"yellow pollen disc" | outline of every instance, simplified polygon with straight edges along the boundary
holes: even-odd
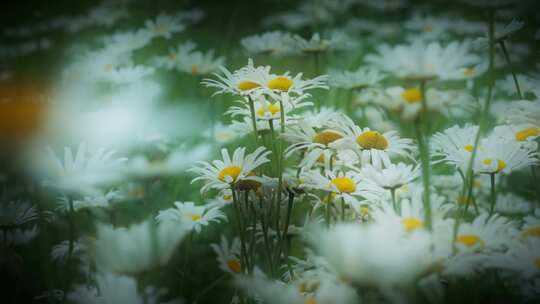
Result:
[[[261,107],[257,110],[256,114],[259,116],[264,117],[265,113],[268,112],[272,115],[276,115],[275,114],[280,112],[280,106],[277,104],[271,104],[267,107]]]
[[[416,218],[412,217],[407,217],[409,218],[405,218],[401,221],[404,228],[406,232],[411,232],[423,226],[423,222],[420,220]]]
[[[474,148],[473,145],[470,144],[466,144],[463,149],[468,152],[472,152]]]
[[[111,64],[105,64],[104,67],[105,70],[109,72],[110,71],[112,71],[113,67],[113,65]]]
[[[506,164],[504,160],[499,159],[498,161],[497,159],[497,166],[496,171],[497,173],[503,170],[506,166]],[[484,159],[483,162],[486,166],[490,166],[492,163],[492,159]]]
[[[240,273],[241,271],[241,266],[240,262],[236,259],[230,259],[227,261],[227,265],[231,271],[232,270],[235,273]]]
[[[515,139],[518,141],[524,141],[529,137],[538,135],[540,131],[539,128],[535,127],[528,127],[530,128],[526,128],[520,131],[515,133]]]
[[[258,189],[261,185],[261,183],[257,181],[253,180],[243,179],[245,180],[238,181],[236,185],[236,188],[240,190],[258,190]],[[250,172],[246,175],[249,176],[256,176],[255,172]]]
[[[228,201],[232,200],[232,195],[223,195],[223,200]]]
[[[355,191],[356,190],[356,186],[355,182],[351,179],[347,177],[338,177],[333,179],[332,179],[331,183],[336,186],[337,189],[342,193],[351,193]]]
[[[369,214],[369,208],[364,206],[362,207],[360,207],[360,212],[362,216],[368,216]]]
[[[464,75],[467,76],[473,76],[475,72],[475,70],[472,66],[471,68],[465,68],[463,72]]]
[[[317,301],[314,299],[316,298],[310,297],[306,299],[304,303],[305,304],[317,304]]]
[[[313,137],[313,142],[315,143],[322,144],[326,146],[335,141],[342,138],[342,135],[336,132],[330,130],[326,130],[318,133]]]
[[[401,93],[401,96],[407,103],[412,104],[419,102],[422,98],[422,94],[419,88],[410,88]]]
[[[322,163],[323,161],[324,163],[325,157],[324,153],[321,153],[317,159],[317,161]]]
[[[380,133],[376,131],[367,131],[357,136],[356,141],[362,148],[367,149],[372,149],[383,150],[387,148],[388,146],[388,142],[384,136]]]
[[[481,238],[477,235],[471,234],[461,234],[456,237],[456,240],[461,243],[468,247],[471,247],[478,243],[480,243],[482,242]]]
[[[540,237],[540,226],[536,226],[538,227],[534,227],[528,228],[525,232],[525,234],[528,236]]]
[[[197,65],[193,64],[191,67],[191,74],[193,75],[197,75],[198,73],[198,69]]]
[[[535,266],[539,269],[540,269],[540,258],[536,258],[534,262]]]
[[[218,173],[218,179],[222,181],[225,181],[225,178],[228,176],[232,177],[234,183],[239,175],[241,171],[241,168],[237,166],[229,166],[224,168]]]
[[[269,89],[283,91],[288,91],[293,84],[292,80],[286,77],[282,76],[279,76],[269,81],[267,85]]]
[[[261,86],[257,83],[250,81],[243,81],[238,84],[238,89],[242,91],[245,91],[254,89],[259,87]]]
[[[201,215],[197,214],[191,214],[190,217],[192,221],[199,221],[202,217]]]

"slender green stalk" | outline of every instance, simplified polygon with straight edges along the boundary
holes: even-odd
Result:
[[[207,293],[216,287],[222,280],[228,276],[228,275],[229,274],[225,273],[211,283],[207,285],[207,287],[200,292],[195,298],[193,303],[197,303],[197,301]]]
[[[261,212],[260,216],[260,220],[263,233],[263,238],[265,249],[265,253],[267,261],[268,266],[272,277],[275,275],[274,270],[271,252],[272,252],[272,248],[268,237],[268,230],[267,225],[263,212]],[[263,208],[263,199],[259,200],[260,208],[261,210],[265,210]]]
[[[396,198],[395,194],[396,188],[392,188],[389,190],[391,195],[392,203],[394,210],[399,214],[397,215],[401,215],[401,211],[397,204]]]
[[[248,94],[248,99],[251,117],[252,121],[252,125],[255,139],[255,144],[257,143],[258,139],[258,133],[256,119],[256,115],[254,107],[254,102],[252,98]]]
[[[421,80],[420,83],[421,98],[422,108],[416,128],[417,137],[419,144],[420,154],[422,169],[423,193],[423,203],[426,228],[431,231],[432,227],[432,220],[430,198],[430,172],[429,149],[429,139],[427,113],[426,90],[425,88],[426,80]]]
[[[505,59],[510,69],[511,74],[517,91],[519,98],[522,99],[522,95],[518,80],[510,58],[509,54],[505,45],[504,39],[503,39],[499,41],[499,43],[503,52]]]
[[[237,227],[240,238],[241,244],[241,252],[242,266],[246,266],[247,267],[242,267],[243,270],[249,268],[247,257],[247,253],[245,239],[244,231],[242,223],[242,218],[241,220],[242,215],[239,204],[238,197],[233,185],[231,188],[233,200],[233,204],[235,211],[235,215],[237,223]]]
[[[489,215],[490,218],[493,214],[496,203],[497,198],[496,196],[495,173],[491,173],[490,176],[490,185],[491,185],[490,189],[491,194],[490,199],[491,199],[491,203]]]
[[[534,182],[533,188],[536,189],[536,197],[539,204],[540,206],[540,184],[539,184],[535,166],[534,164],[532,165],[531,166],[531,174],[533,178],[533,184]]]
[[[341,198],[341,219],[344,223],[345,219],[345,202],[343,196]]]

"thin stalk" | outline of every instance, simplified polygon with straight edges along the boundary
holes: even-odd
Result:
[[[258,133],[256,121],[256,116],[254,106],[254,102],[252,98],[248,94],[248,99],[250,111],[252,122],[253,131],[254,133],[255,143],[257,143],[258,139]]]
[[[237,220],[238,233],[239,233],[241,244],[241,256],[242,262],[241,264],[246,266],[245,268],[243,267],[242,269],[246,269],[249,267],[247,259],[247,252],[246,248],[244,232],[242,224],[241,216],[241,212],[238,199],[237,194],[233,186],[231,188],[233,200],[233,204],[235,211],[235,216]]]
[[[429,139],[427,119],[427,113],[426,91],[425,87],[426,81],[421,79],[420,85],[422,109],[420,115],[420,127],[418,124],[416,130],[419,144],[422,169],[423,193],[423,203],[426,228],[431,231],[432,229],[432,220],[430,198],[430,174],[429,151]]]
[[[495,173],[491,173],[490,176],[490,182],[491,188],[490,186],[491,193],[490,200],[491,198],[491,203],[489,215],[490,218],[493,214],[496,203],[497,197],[496,199],[495,178]]]
[[[343,196],[341,198],[341,219],[344,223],[345,219],[345,202]]]
[[[391,195],[392,203],[394,209],[398,215],[401,215],[401,211],[400,208],[398,208],[395,194],[396,188],[392,188],[389,190]]]
[[[533,179],[533,184],[534,182],[533,188],[536,189],[536,197],[539,204],[540,206],[540,186],[538,180],[537,174],[536,172],[535,165],[531,165],[531,172]]]
[[[268,232],[266,223],[263,212],[261,212],[260,216],[260,220],[263,233],[263,238],[265,249],[265,253],[267,261],[268,266],[270,270],[271,276],[274,277],[274,272],[271,252],[272,252],[272,249],[269,242],[268,236]],[[263,208],[263,202],[262,200],[263,199],[259,200],[260,208],[261,210],[265,210]]]
[[[220,283],[223,279],[227,277],[227,275],[229,274],[225,273],[211,283],[196,296],[193,303],[197,303],[200,298],[210,291]]]
[[[503,39],[499,41],[499,43],[503,52],[505,59],[510,69],[511,74],[517,91],[519,98],[522,99],[522,95],[518,80],[510,58],[509,54],[505,45],[504,39]]]

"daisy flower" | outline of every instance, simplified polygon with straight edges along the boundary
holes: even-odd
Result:
[[[177,46],[177,50],[175,53],[171,53],[166,57],[165,62],[172,59],[175,61],[175,67],[178,71],[193,75],[193,76],[208,75],[219,70],[219,69],[225,62],[225,57],[215,57],[213,49],[205,53],[200,51],[195,51],[196,46],[193,42],[189,41]]]
[[[192,183],[201,180],[207,181],[201,189],[201,194],[212,188],[222,190],[233,187],[238,188],[249,186],[259,185],[263,181],[257,176],[253,170],[270,161],[267,157],[271,152],[262,147],[257,148],[254,152],[246,155],[246,148],[238,148],[234,151],[232,159],[226,149],[222,149],[221,153],[223,160],[215,160],[211,164],[204,162],[199,162],[200,166],[190,169],[190,171],[200,175],[191,181]]]
[[[274,31],[270,32],[266,32],[262,34],[249,36],[241,39],[240,43],[245,50],[249,54],[268,54],[278,56],[290,55],[295,52],[291,45],[293,41],[291,34],[279,31]]]
[[[21,225],[37,220],[38,218],[37,208],[33,205],[28,202],[24,201],[14,201],[10,202],[4,202],[0,204],[0,219],[1,217],[0,226],[3,229],[8,229],[15,228]]]
[[[493,174],[502,172],[503,173],[508,174],[513,171],[539,163],[539,153],[535,150],[531,150],[526,147],[514,144],[511,141],[499,138],[492,134],[488,138],[481,139],[476,159],[473,165],[474,172]]]
[[[536,126],[527,124],[522,124],[520,125],[507,125],[495,126],[492,136],[496,137],[512,142],[517,145],[521,145],[528,149],[532,150],[536,150],[537,146],[536,139],[540,137],[540,128]]]
[[[456,245],[459,250],[465,252],[475,252],[482,251],[486,252],[501,251],[507,248],[510,239],[517,235],[517,228],[515,223],[503,217],[495,215],[490,218],[488,213],[483,213],[478,216],[470,223],[462,223],[458,228],[456,235]]]
[[[401,78],[420,79],[458,79],[463,78],[462,69],[479,62],[479,57],[470,52],[470,43],[466,41],[464,42],[453,42],[445,46],[441,45],[436,42],[427,43],[416,39],[411,45],[399,45],[392,47],[386,44],[383,44],[377,47],[378,54],[370,54],[366,56],[366,62],[375,66],[384,71]]]
[[[401,162],[397,164],[391,164],[385,168],[376,168],[369,164],[362,167],[359,171],[360,176],[373,182],[384,189],[396,189],[418,178],[420,174],[420,166],[407,165]]]
[[[304,53],[319,53],[329,51],[345,50],[354,48],[358,46],[358,42],[344,33],[337,31],[333,31],[327,39],[321,38],[321,35],[318,33],[313,34],[310,39],[305,39],[297,34],[293,37],[294,43],[294,48]]]
[[[466,125],[462,127],[455,125],[441,132],[436,133],[430,140],[432,149],[431,155],[435,160],[435,162],[440,162],[444,161],[453,165],[465,172],[467,170],[468,162],[470,155],[474,148],[475,137],[478,131],[478,126],[470,125]]]
[[[254,107],[256,119],[261,120],[279,120],[281,116],[281,107],[279,102],[273,101],[263,95],[260,95],[254,98]],[[313,103],[305,100],[309,95],[305,94],[297,97],[291,97],[286,99],[286,102],[282,102],[285,112],[285,119],[296,119],[290,115],[291,111],[314,105]],[[247,117],[251,117],[249,106],[247,103],[241,100],[237,101],[240,105],[230,107],[229,110],[224,113],[233,117],[238,116]]]
[[[523,219],[524,222],[522,228],[521,226],[521,230],[524,236],[529,237],[533,237],[540,238],[540,208],[536,208],[533,213],[526,216]]]
[[[222,220],[226,220],[226,216],[219,208],[215,207],[208,208],[205,206],[197,206],[192,202],[174,202],[175,207],[160,211],[156,217],[157,222],[177,222],[183,225],[187,225],[191,231],[192,229],[199,233],[201,232],[201,228],[213,222],[219,223]]]
[[[329,76],[329,85],[332,87],[348,89],[362,89],[367,87],[371,87],[377,84],[386,77],[386,76],[376,69],[371,67],[361,67],[354,71],[330,71]]]
[[[212,79],[204,79],[201,83],[208,87],[215,88],[218,90],[213,95],[228,93],[235,95],[245,96],[259,92],[266,83],[269,76],[270,70],[270,66],[263,66],[255,67],[251,58],[249,58],[247,65],[231,73],[230,71],[223,67],[219,67],[223,74],[221,75],[214,73],[218,80]]]
[[[520,276],[528,279],[537,275],[540,273],[540,239],[536,238],[532,239],[531,238],[522,242],[516,241],[512,243],[507,253],[495,255],[489,259],[489,265],[494,268],[516,273]]]
[[[345,117],[340,121],[336,121],[335,128],[341,132],[343,138],[336,140],[335,145],[342,148],[351,149],[357,153],[362,164],[366,164],[371,163],[374,167],[379,168],[383,166],[388,166],[391,164],[390,157],[398,155],[407,158],[412,158],[412,153],[416,150],[411,139],[403,139],[398,136],[396,131],[388,131],[383,133],[365,128],[358,127],[349,117]]]
[[[113,207],[113,202],[119,200],[121,197],[119,191],[111,190],[105,193],[94,195],[86,195],[79,199],[73,199],[73,210],[76,211],[83,209],[99,208],[103,208],[107,209]],[[57,210],[63,212],[68,212],[70,208],[69,197],[64,195],[58,198]]]
[[[152,221],[146,221],[129,227],[120,227],[116,228],[109,225],[98,224],[96,228],[96,239],[94,244],[96,261],[99,268],[108,271],[119,274],[136,274],[147,271],[156,266],[165,264],[170,258],[174,252],[177,246],[182,240],[189,230],[187,226],[180,226],[175,224],[167,223],[156,224]]]
[[[166,39],[170,39],[174,33],[182,32],[186,28],[181,22],[179,18],[165,14],[161,13],[153,20],[147,20],[145,23],[146,29],[151,33],[153,37],[162,37]]]
[[[343,198],[346,203],[353,205],[356,203],[358,198],[361,198],[371,200],[376,200],[380,199],[383,190],[373,183],[371,181],[363,179],[358,173],[351,171],[345,172],[339,172],[325,171],[324,175],[317,170],[313,170],[302,173],[301,178],[304,182],[304,187],[318,189],[325,191],[330,192],[335,194],[334,198],[337,199]]]
[[[216,254],[220,269],[228,273],[233,275],[238,274],[242,272],[242,268],[240,258],[240,240],[235,237],[230,245],[226,237],[222,235],[221,238],[220,244],[210,244],[210,246]]]
[[[506,193],[502,194],[499,194],[496,204],[494,208],[496,212],[506,215],[522,215],[529,214],[533,209],[533,203],[519,196],[512,193]]]

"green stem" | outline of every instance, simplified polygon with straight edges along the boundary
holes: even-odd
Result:
[[[537,177],[535,165],[531,165],[531,172],[533,179],[533,184],[534,182],[533,188],[536,189],[536,197],[539,204],[540,206],[540,186],[538,181],[538,177]]]
[[[426,97],[425,80],[421,80],[420,83],[421,99],[422,107],[419,119],[420,119],[420,125],[417,124],[416,131],[419,144],[420,154],[422,169],[423,193],[423,203],[426,228],[431,231],[432,229],[432,219],[430,199],[430,173],[429,150],[429,132],[427,116],[428,115]]]
[[[255,144],[257,143],[258,139],[258,133],[256,121],[256,115],[254,107],[254,102],[252,98],[248,94],[248,98],[250,111],[252,121],[252,125],[255,139]]]
[[[491,204],[490,209],[489,216],[490,218],[493,214],[496,203],[497,197],[496,199],[495,178],[495,173],[491,173],[490,176],[491,194],[490,199],[491,197]]]
[[[343,196],[341,198],[341,219],[343,223],[345,220],[345,202]]]
[[[503,39],[499,41],[499,43],[503,52],[505,59],[510,69],[511,74],[517,91],[519,98],[522,99],[522,95],[518,80],[513,67],[510,57],[505,45],[504,39]]]
[[[394,209],[398,215],[401,215],[401,211],[398,207],[395,194],[396,188],[391,188],[390,191],[391,195],[392,203]]]
[[[242,214],[240,209],[239,202],[237,196],[237,194],[233,186],[231,188],[233,200],[233,204],[235,211],[235,215],[237,223],[238,231],[240,237],[241,245],[241,252],[242,266],[246,266],[247,267],[242,267],[243,270],[249,268],[248,262],[247,259],[247,253],[245,239],[244,231],[241,218]]]
[[[208,292],[210,291],[220,283],[223,279],[227,277],[227,274],[225,273],[211,283],[196,296],[193,303],[197,303],[198,300]]]

